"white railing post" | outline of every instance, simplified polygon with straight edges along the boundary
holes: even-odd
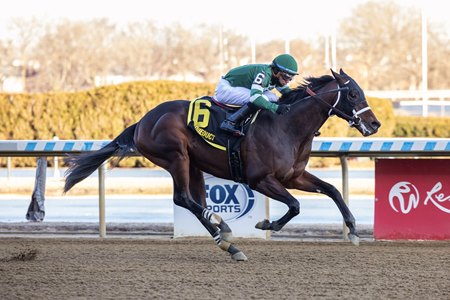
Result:
[[[59,179],[60,178],[60,174],[58,162],[58,157],[56,156],[54,156],[54,172],[53,176],[55,179]],[[53,139],[54,141],[58,141],[59,139],[59,137],[58,136],[54,136]]]
[[[349,193],[348,172],[348,165],[347,156],[343,155],[339,157],[340,159],[342,171],[342,194],[344,202],[348,207],[349,205]],[[348,240],[348,236],[349,230],[344,221],[343,226],[343,238],[344,240]]]
[[[11,176],[11,172],[12,164],[11,157],[7,157],[7,177],[9,180]]]
[[[106,162],[104,162],[98,169],[99,191],[99,234],[101,238],[105,238],[106,236],[106,232],[105,211],[105,180]]]

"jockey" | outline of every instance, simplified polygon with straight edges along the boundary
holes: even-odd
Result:
[[[276,57],[270,65],[266,64],[253,64],[241,66],[230,70],[226,75],[221,78],[216,88],[214,98],[221,103],[242,106],[239,110],[226,118],[220,126],[221,129],[232,133],[238,136],[244,136],[243,132],[236,127],[252,113],[261,108],[268,110],[274,113],[282,115],[286,113],[290,110],[290,106],[285,104],[277,104],[278,96],[270,90],[276,88],[280,93],[285,94],[291,90],[287,84],[297,75],[298,68],[297,63],[291,55],[287,54],[281,54]]]

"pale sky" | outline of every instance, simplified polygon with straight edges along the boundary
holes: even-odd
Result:
[[[225,30],[230,28],[236,32],[252,36],[258,41],[279,38],[309,38],[317,34],[323,34],[330,30],[332,24],[349,15],[352,9],[357,5],[367,2],[367,0],[286,0],[282,1],[272,0],[227,0],[223,1],[207,0],[164,0],[160,1],[142,0],[14,0],[3,4],[0,10],[0,35],[8,34],[8,22],[13,18],[30,18],[34,17],[54,21],[64,18],[75,20],[86,20],[105,17],[115,22],[142,21],[152,20],[162,25],[174,22],[179,22],[188,26],[205,22],[211,24],[222,24]],[[450,23],[449,10],[444,7],[445,0],[392,0],[404,7],[420,7],[425,2],[429,22],[443,24],[450,36]],[[319,28],[312,32],[312,27]]]

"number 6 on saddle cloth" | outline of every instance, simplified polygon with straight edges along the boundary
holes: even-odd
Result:
[[[229,113],[232,113],[239,108],[225,106],[214,101],[212,97],[208,96],[204,96],[194,100],[190,103],[187,120],[188,127],[200,136],[206,142],[213,147],[228,152],[229,167],[234,181],[239,182],[244,182],[242,170],[242,163],[240,157],[240,144],[243,138],[234,136],[220,129],[220,125]],[[246,133],[251,123],[256,119],[258,112],[256,112],[244,121],[242,127],[243,132]]]

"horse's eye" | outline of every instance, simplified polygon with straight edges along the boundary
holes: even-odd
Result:
[[[359,98],[359,94],[357,90],[350,90],[349,93],[349,99],[355,101]]]

